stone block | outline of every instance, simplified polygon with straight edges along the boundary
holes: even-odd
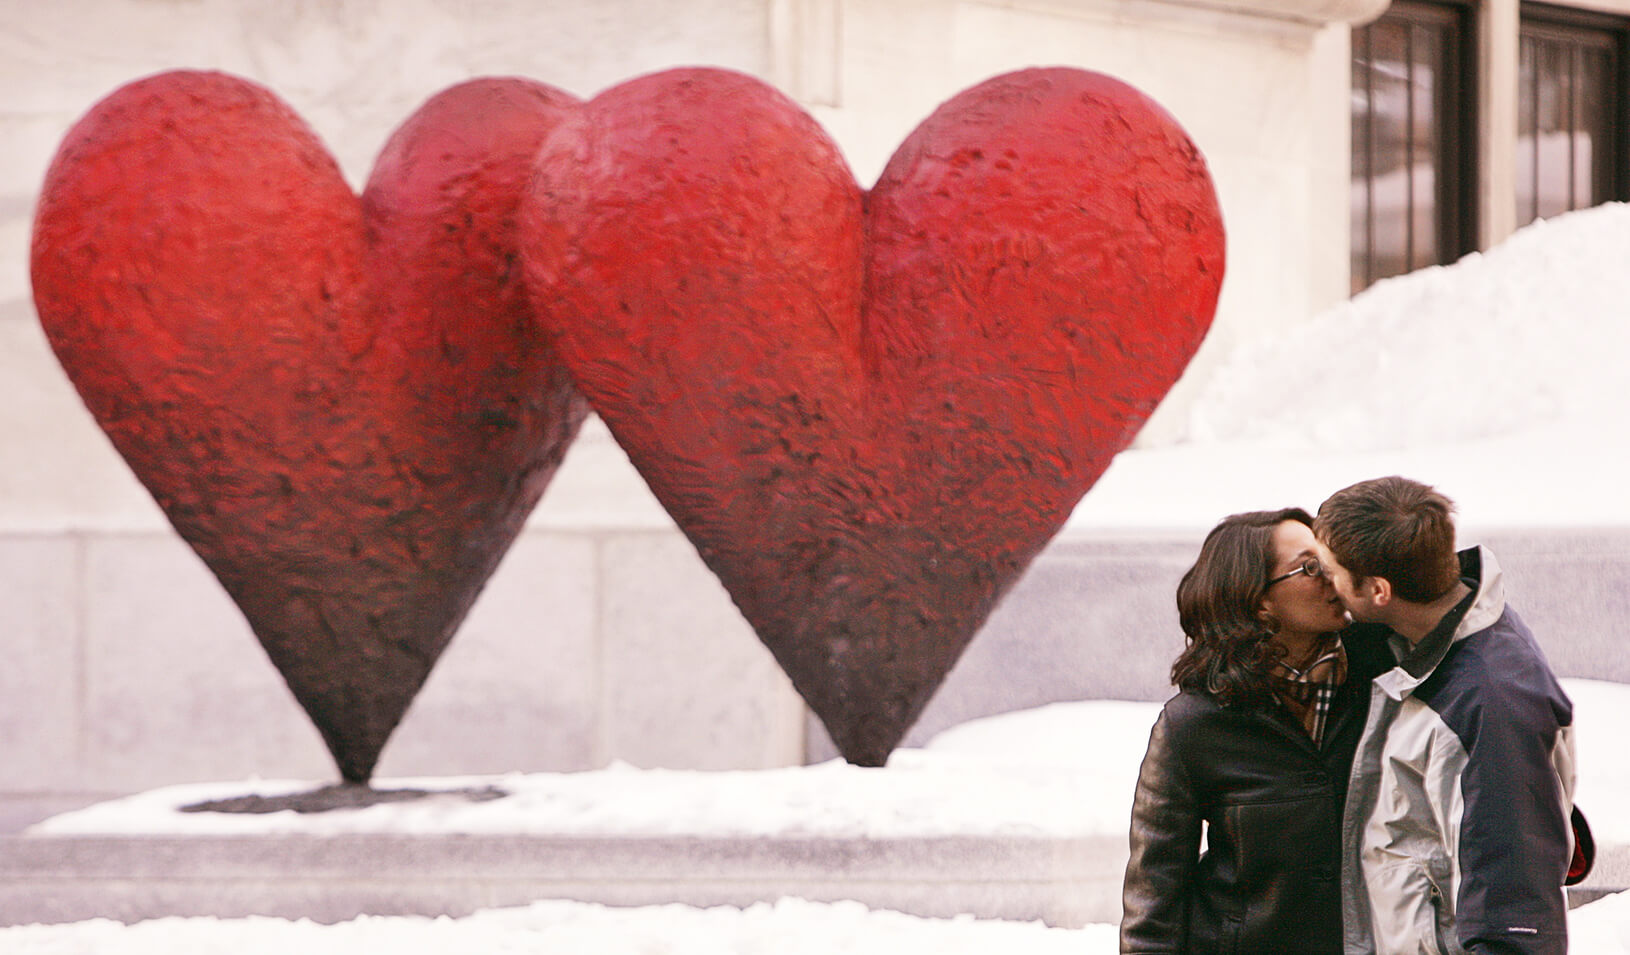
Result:
[[[0,667],[0,740],[4,740],[4,759],[0,759],[0,791],[34,791],[73,785],[83,729],[78,708],[82,671],[80,619],[75,601],[80,588],[78,539],[55,535],[15,534],[0,536],[0,607],[4,608],[5,665]]]
[[[0,837],[0,925],[81,921],[99,916],[128,922],[167,916],[266,916],[331,923],[364,914],[461,916],[481,908],[520,905],[536,899],[568,899],[617,906],[670,904],[741,907],[791,896],[816,901],[857,900],[871,907],[942,919],[962,914],[1071,927],[1117,919],[1125,837],[930,836],[889,838],[707,835],[612,837],[503,833],[450,835],[377,833],[352,835]]]
[[[511,547],[384,750],[378,772],[380,776],[454,775],[590,769],[598,765],[599,667],[595,613],[598,602],[595,543],[584,535],[523,533]]]
[[[532,529],[565,530],[592,533],[611,529],[677,532],[677,527],[657,500],[602,420],[592,412],[583,424],[539,504],[527,520]]]
[[[101,791],[131,791],[170,783],[250,777],[338,778],[325,747],[225,591],[186,544],[174,535],[99,536],[86,541],[83,781]]]
[[[769,767],[801,763],[803,706],[783,673],[685,537],[676,532],[612,535],[602,543],[604,658],[602,677],[606,703],[605,743],[607,755],[646,768],[741,769]]]
[[[1495,532],[1467,537],[1467,543],[1485,543],[1494,554],[1502,569],[1509,603],[1529,626],[1559,676],[1630,683],[1630,657],[1623,652],[1625,636],[1623,621],[1630,620],[1630,535],[1610,529],[1557,529]]]
[[[159,532],[169,528],[160,510],[128,468],[86,408],[53,353],[29,300],[0,301],[0,380],[6,381],[6,399],[0,406],[0,530],[56,532],[67,526]]]

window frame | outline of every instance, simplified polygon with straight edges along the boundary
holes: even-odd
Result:
[[[1447,34],[1442,75],[1434,78],[1434,124],[1443,158],[1433,192],[1433,225],[1437,254],[1435,264],[1447,264],[1477,249],[1479,218],[1479,21],[1473,0],[1395,0],[1381,17],[1352,31],[1352,61],[1369,60],[1369,30],[1378,23],[1388,22],[1442,28]],[[1364,162],[1366,195],[1362,276],[1350,274],[1350,292],[1355,293],[1386,277],[1376,270],[1375,175],[1374,120],[1362,140],[1368,151]],[[1405,261],[1415,268],[1415,233],[1411,224],[1406,238]],[[1361,141],[1352,116],[1353,138],[1351,152],[1356,164]],[[1373,118],[1374,87],[1367,84],[1364,91]],[[1359,265],[1359,249],[1350,249],[1350,266]]]
[[[1554,42],[1575,43],[1585,36],[1593,36],[1612,52],[1613,62],[1609,77],[1608,93],[1613,99],[1604,110],[1605,135],[1603,140],[1608,152],[1603,185],[1606,192],[1597,202],[1630,200],[1630,23],[1629,17],[1525,0],[1519,6],[1518,50],[1531,35]],[[1516,208],[1516,223],[1519,228],[1535,220],[1539,202],[1538,161],[1534,165],[1534,209]],[[1519,85],[1515,102],[1521,103],[1522,93]],[[1511,198],[1515,205],[1519,200],[1515,192]]]

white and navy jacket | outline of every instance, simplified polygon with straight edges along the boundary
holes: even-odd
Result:
[[[1567,953],[1566,906],[1563,884],[1572,852],[1571,811],[1575,776],[1572,707],[1529,630],[1505,603],[1500,572],[1491,554],[1476,547],[1460,553],[1462,576],[1474,591],[1413,649],[1395,633],[1389,636],[1400,664],[1373,680],[1369,716],[1353,765],[1343,823],[1343,919],[1346,952],[1356,955],[1418,955],[1422,953]]]

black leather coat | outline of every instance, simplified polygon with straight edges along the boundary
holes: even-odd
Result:
[[[1168,701],[1155,724],[1141,770],[1132,812],[1129,862],[1124,883],[1121,952],[1244,955],[1329,955],[1342,952],[1340,883],[1342,806],[1352,757],[1367,713],[1368,680],[1383,668],[1378,645],[1358,646],[1348,639],[1349,677],[1334,701],[1322,746],[1317,746],[1282,705],[1253,710],[1220,707],[1209,695],[1185,691]],[[1202,855],[1202,823],[1207,845]]]

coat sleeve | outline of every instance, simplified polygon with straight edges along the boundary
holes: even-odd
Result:
[[[1567,766],[1571,777],[1571,732],[1558,725],[1556,710],[1568,705],[1522,685],[1521,676],[1510,676],[1494,685],[1467,722],[1473,724],[1462,785],[1465,813],[1456,839],[1461,878],[1456,908],[1461,943],[1470,952],[1488,955],[1519,952],[1525,955],[1565,955],[1567,950],[1565,893],[1562,887],[1572,851],[1569,815],[1572,779],[1559,779],[1558,767]]]
[[[1123,885],[1123,917],[1120,929],[1121,953],[1179,953],[1187,951],[1187,922],[1188,896],[1199,854],[1200,818],[1194,788],[1180,756],[1169,708],[1154,723],[1135,792],[1129,836],[1130,856]]]

